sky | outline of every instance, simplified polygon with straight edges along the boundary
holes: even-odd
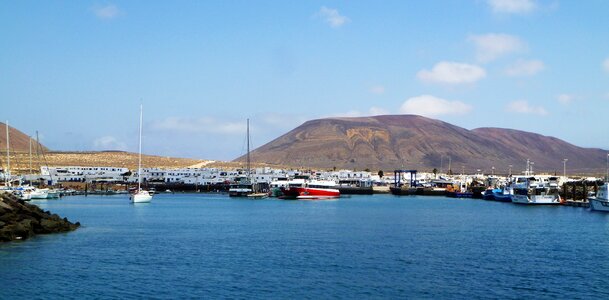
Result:
[[[309,120],[329,117],[416,114],[444,121],[464,128],[495,127],[518,129],[558,138],[578,146],[609,149],[609,17],[609,1],[507,0],[382,1],[31,1],[0,1],[0,118],[27,134],[40,133],[41,142],[51,149],[70,151],[109,150],[137,151],[140,103],[144,107],[143,150],[146,154],[216,160],[231,160],[246,153],[246,120],[250,118],[251,144],[255,149]]]

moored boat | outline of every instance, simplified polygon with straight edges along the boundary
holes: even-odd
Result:
[[[557,178],[551,176],[546,183],[542,178],[536,177],[518,177],[513,188],[513,195],[510,196],[513,203],[522,204],[531,204],[535,205],[540,204],[551,204],[549,205],[561,204],[561,199],[559,192],[557,181]]]
[[[589,203],[592,210],[599,211],[609,212],[609,184],[605,183],[604,185],[600,186],[595,196],[589,197],[588,198]]]
[[[495,189],[493,191],[493,200],[501,202],[512,202],[512,189],[507,187],[503,187],[505,188]]]
[[[131,201],[134,203],[144,203],[151,202],[153,196],[151,195],[149,191],[143,190],[139,190],[132,194],[131,197]]]
[[[141,178],[142,170],[141,166],[142,162],[141,155],[142,157],[142,131],[143,111],[143,107],[144,106],[140,105],[140,113],[139,136],[139,144],[138,167],[138,185],[137,189],[134,194],[130,195],[130,199],[132,203],[150,203],[153,197],[154,191],[150,191],[142,189],[141,182]]]
[[[340,197],[340,191],[335,188],[336,183],[332,181],[314,180],[310,180],[303,183],[292,183],[287,187],[281,188],[283,195],[281,198],[288,199],[314,200],[317,199],[331,199]]]
[[[49,189],[46,188],[42,189],[35,188],[31,190],[30,191],[31,199],[47,199],[48,197]]]

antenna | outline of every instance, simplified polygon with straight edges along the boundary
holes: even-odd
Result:
[[[251,171],[250,162],[251,164],[250,157],[250,142],[249,123],[249,117],[247,120],[247,173],[248,179],[250,182],[251,184]]]

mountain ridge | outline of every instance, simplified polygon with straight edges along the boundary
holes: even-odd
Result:
[[[606,153],[604,149],[579,147],[554,137],[513,129],[493,127],[483,127],[470,130],[442,121],[415,115],[382,115],[367,117],[341,117],[310,120],[251,152],[252,160],[262,163],[288,165],[305,168],[342,168],[351,169],[390,170],[402,168],[428,170],[436,169],[446,171],[450,161],[453,173],[465,172],[508,173],[511,168],[515,174],[525,169],[527,159],[533,162],[535,169],[546,172],[563,173],[563,159],[568,159],[568,171],[584,173],[604,173]],[[234,160],[243,161],[244,155]]]
[[[29,144],[30,137],[24,133],[17,129],[9,125],[9,136],[10,142],[9,146],[11,152],[29,152]],[[1,122],[0,123],[0,151],[6,151],[7,140],[6,131],[6,124]],[[32,152],[36,153],[36,148],[39,151],[49,151],[49,149],[40,143],[36,142],[35,139],[32,139]]]

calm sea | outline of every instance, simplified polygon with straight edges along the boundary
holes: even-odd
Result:
[[[356,196],[333,201],[299,201],[230,199],[225,195],[183,194],[158,194],[150,204],[131,205],[126,196],[75,196],[53,201],[38,202],[43,208],[82,223],[83,227],[72,233],[42,236],[23,242],[0,245],[0,299],[167,298],[279,298],[283,299],[300,298],[527,298],[609,298],[609,215],[572,207],[533,207],[477,200],[463,200],[438,197],[395,197],[390,195]]]

